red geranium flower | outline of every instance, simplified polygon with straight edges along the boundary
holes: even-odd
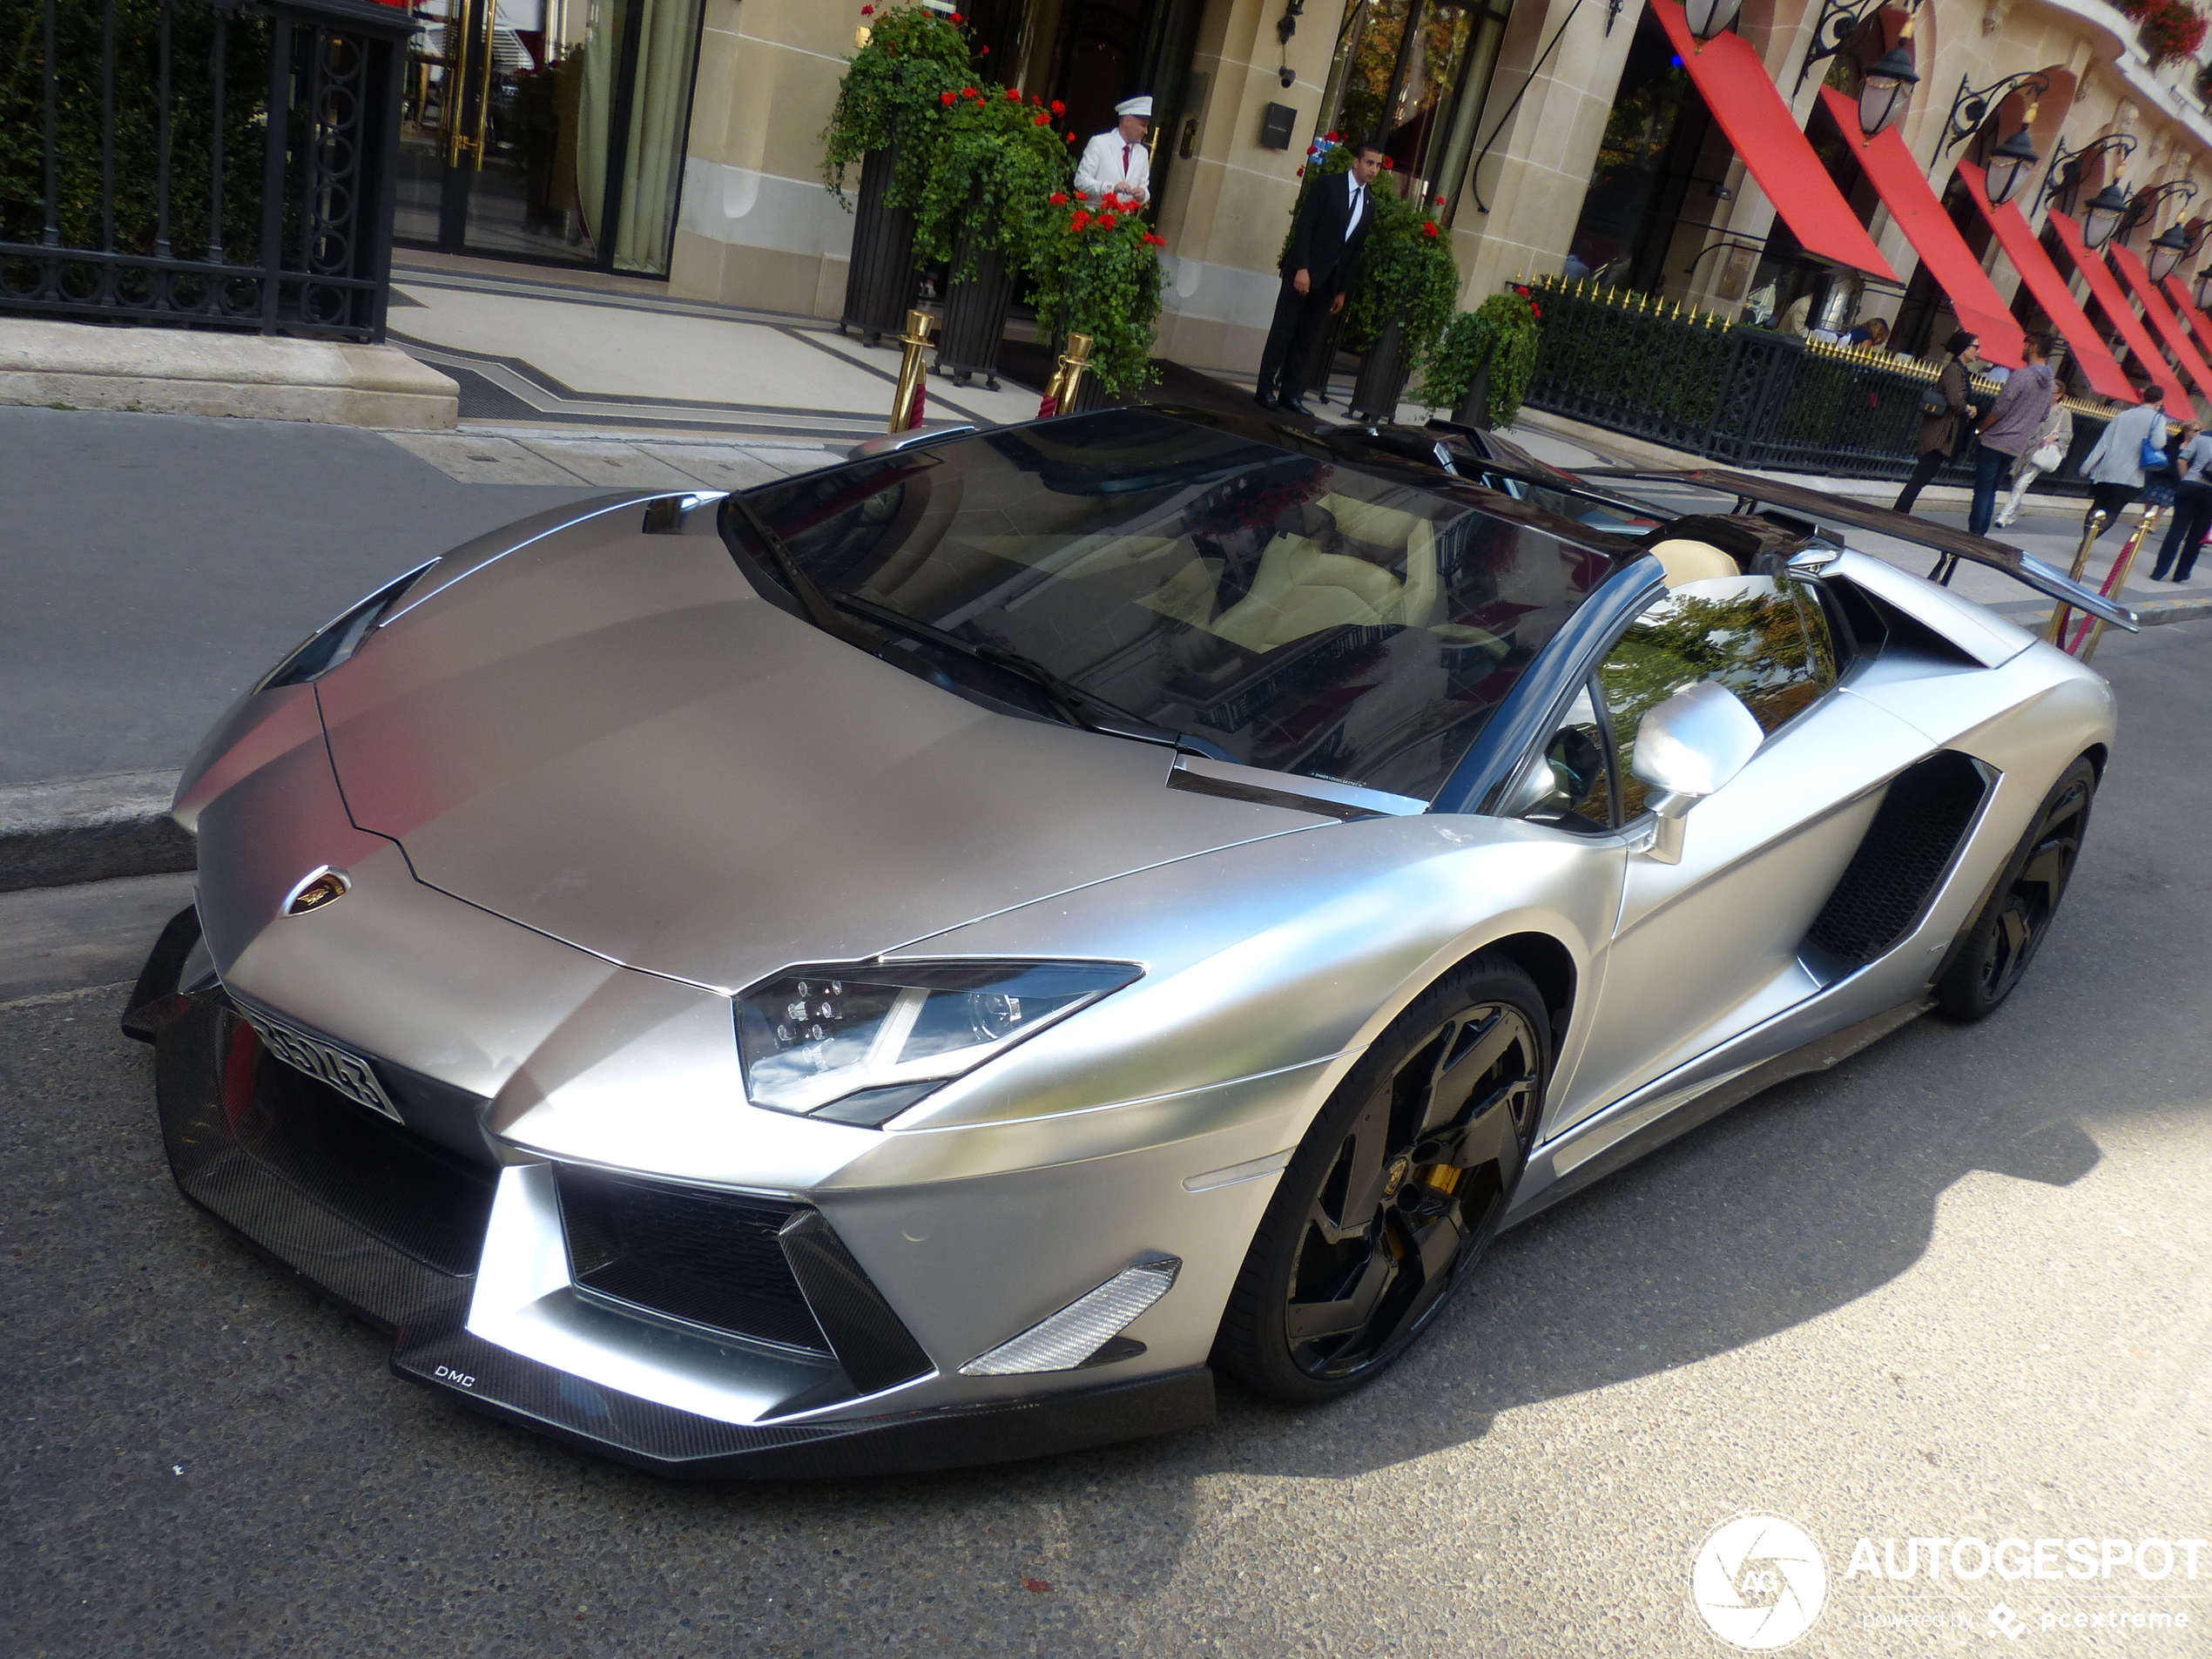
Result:
[[[948,91],[941,94],[941,102],[943,106],[948,108],[952,107],[955,102],[955,96]]]
[[[1059,206],[1066,205],[1069,199],[1068,194],[1063,192],[1055,192],[1049,199],[1049,205]]]
[[[1017,88],[1008,87],[1006,92],[1007,100],[1010,102],[1020,103],[1022,96]]]
[[[1101,212],[1097,217],[1097,223],[1103,228],[1110,230],[1116,226],[1118,220],[1115,213],[1109,211]]]
[[[1044,108],[1044,100],[1040,97],[1032,96],[1030,102],[1035,108]]]
[[[989,55],[991,49],[987,45],[979,48],[979,55],[985,56]]]
[[[1423,229],[1424,234],[1431,238],[1436,238],[1440,233],[1439,226],[1433,221],[1424,221]]]
[[[1070,232],[1082,232],[1090,221],[1090,216],[1084,210],[1078,208],[1072,217],[1069,226]]]
[[[1040,111],[1034,116],[1034,124],[1041,127],[1049,125],[1049,117],[1046,112]]]
[[[1381,159],[1380,165],[1383,170],[1394,170],[1394,161],[1386,154]]]
[[[1305,167],[1301,165],[1296,171],[1295,176],[1302,178],[1305,171]]]
[[[961,24],[965,20],[963,15],[958,11],[954,11],[950,16],[950,22],[955,25]]]
[[[971,85],[962,89],[961,95],[963,98],[979,98],[981,95],[977,89]]]
[[[860,15],[864,17],[872,16],[874,7],[871,4],[865,4],[860,9]]]
[[[1075,140],[1075,135],[1071,132],[1063,135],[1066,143],[1072,144]]]
[[[1325,135],[1327,140],[1333,144],[1340,141],[1339,132],[1330,131]]]
[[[1446,199],[1440,194],[1433,199],[1433,206],[1440,206],[1445,205]]]
[[[1049,108],[1052,114],[1055,117],[1065,115],[1065,104],[1060,100],[1055,99],[1051,102]]]

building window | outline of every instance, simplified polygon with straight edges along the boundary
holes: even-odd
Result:
[[[1356,0],[1345,15],[1318,130],[1339,132],[1346,139],[1372,141],[1383,147],[1406,193],[1446,196],[1445,219],[1453,210],[1467,172],[1510,10],[1509,0]]]

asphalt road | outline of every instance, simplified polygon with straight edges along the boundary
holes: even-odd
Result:
[[[1786,1084],[1513,1232],[1419,1352],[1361,1395],[1298,1414],[1225,1390],[1217,1426],[1081,1455],[925,1478],[728,1487],[682,1487],[571,1453],[395,1381],[378,1339],[316,1301],[179,1199],[152,1126],[148,1055],[115,1032],[119,986],[20,994],[123,974],[130,923],[175,895],[128,884],[8,901],[0,925],[16,1000],[0,1004],[0,1244],[4,1244],[5,1560],[0,1562],[0,1650],[10,1656],[841,1656],[848,1654],[1721,1656],[1686,1598],[1699,1541],[1737,1511],[1771,1510],[1807,1527],[1826,1555],[1828,1604],[1795,1654],[2203,1654],[2212,1621],[2212,1549],[2189,1578],[1889,1582],[1848,1572],[1859,1538],[2027,1539],[2212,1538],[2212,1135],[2207,1084],[2212,903],[2202,866],[2212,802],[2212,624],[2109,640],[2099,660],[2121,693],[2124,732],[2060,925],[2008,1008],[1971,1029],[1921,1022],[1824,1076]],[[2000,1600],[2023,1624],[2009,1642],[1990,1622]],[[84,946],[68,951],[70,905],[82,905]],[[2113,1628],[2139,1612],[2188,1627]]]

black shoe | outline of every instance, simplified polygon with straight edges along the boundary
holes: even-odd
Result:
[[[1253,401],[1264,408],[1273,409],[1278,406],[1278,400],[1275,393],[1263,386],[1255,391]]]
[[[1285,412],[1291,413],[1303,417],[1312,418],[1312,410],[1304,402],[1302,395],[1293,394],[1282,397],[1278,407]]]

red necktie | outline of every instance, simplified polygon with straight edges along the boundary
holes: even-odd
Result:
[[[1131,145],[1125,143],[1123,147],[1123,170],[1124,179],[1129,169],[1132,149]]]

